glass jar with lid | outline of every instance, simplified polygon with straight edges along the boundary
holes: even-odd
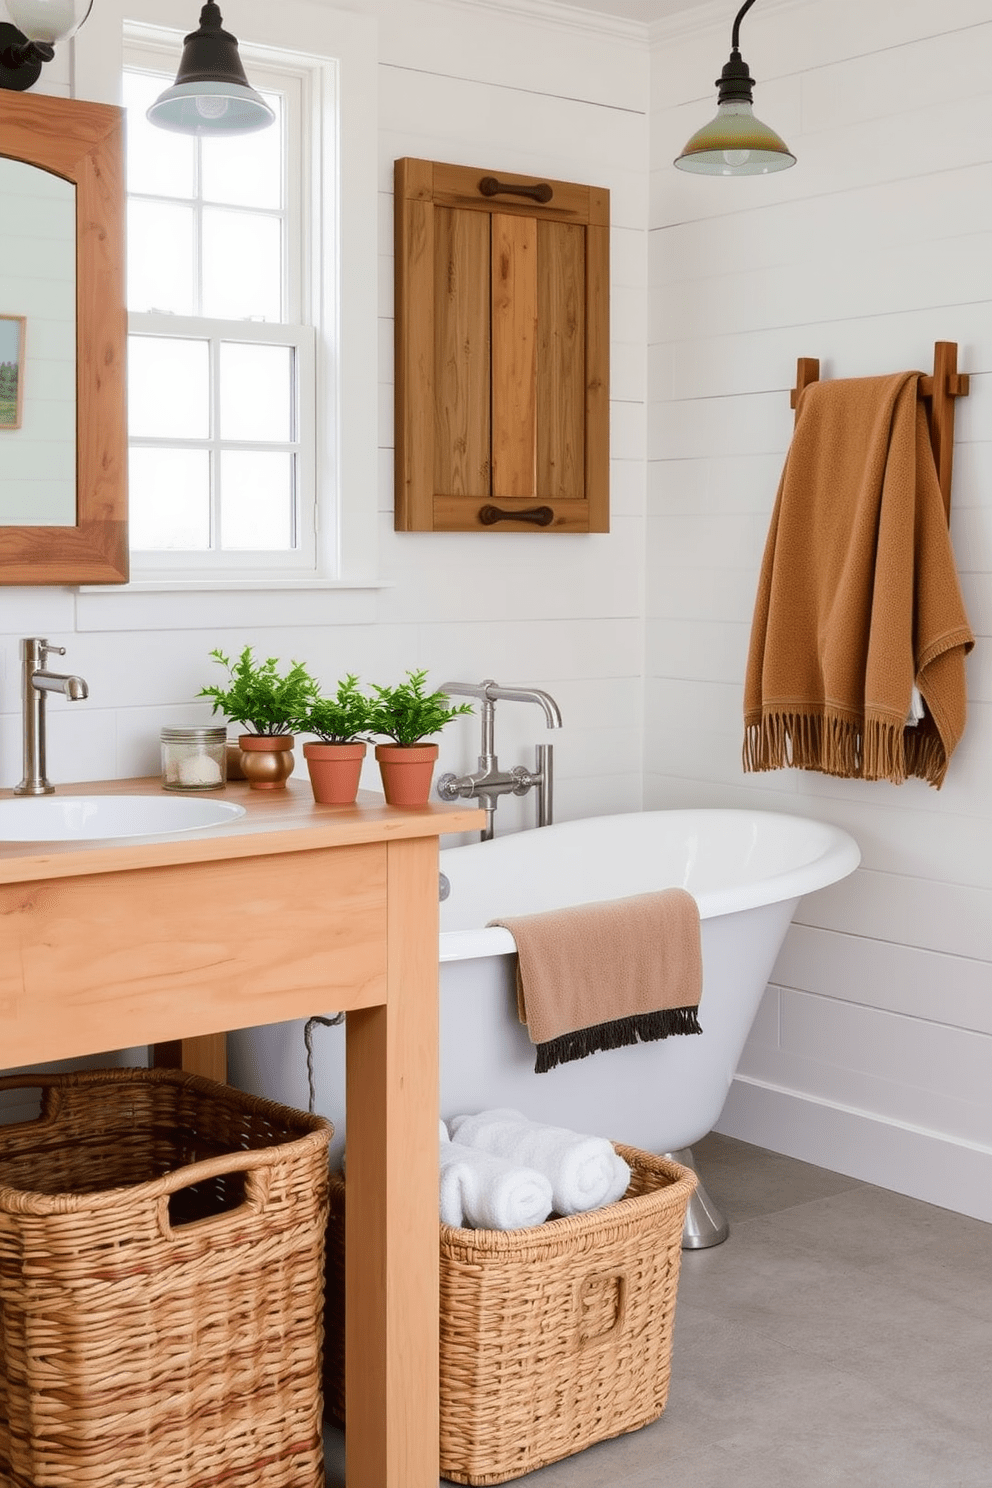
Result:
[[[162,727],[161,732],[161,755],[162,785],[164,789],[180,791],[213,790],[224,787],[226,780],[226,726],[204,726],[200,727]]]

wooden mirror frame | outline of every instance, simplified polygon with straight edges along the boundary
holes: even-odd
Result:
[[[126,367],[123,110],[117,107],[50,96],[4,91],[0,108],[0,155],[53,172],[76,185],[76,525],[72,526],[0,526],[0,585],[126,583],[128,576],[127,508]]]

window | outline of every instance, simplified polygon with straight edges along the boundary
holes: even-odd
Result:
[[[133,574],[238,578],[317,572],[315,350],[309,267],[308,155],[309,79],[305,70],[283,71],[247,59],[252,83],[275,111],[277,121],[265,131],[241,137],[199,139],[168,133],[148,124],[144,110],[174,78],[175,52],[160,53],[152,46],[132,46],[125,55],[124,102],[128,112],[129,497]]]

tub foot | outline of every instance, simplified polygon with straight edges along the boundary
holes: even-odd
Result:
[[[716,1246],[727,1239],[729,1232],[729,1224],[714,1204],[700,1181],[689,1202],[683,1232],[682,1249],[700,1249]],[[698,1173],[690,1148],[685,1148],[665,1155],[673,1161]]]

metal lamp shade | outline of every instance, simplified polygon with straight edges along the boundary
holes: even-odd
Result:
[[[70,38],[85,21],[91,8],[92,0],[8,0],[6,9],[13,23],[0,22],[0,89],[23,91],[30,89],[39,78],[43,64],[52,60],[56,44]]]
[[[92,5],[92,0],[8,0],[6,8],[11,20],[21,31],[28,40],[54,46],[72,36],[87,18]]]
[[[253,132],[268,126],[275,118],[273,110],[249,84],[240,58],[236,37],[222,29],[222,15],[214,0],[208,0],[201,12],[199,29],[185,37],[183,53],[175,84],[163,92],[146,113],[150,122],[169,131],[193,135],[209,135]]]
[[[719,104],[716,117],[692,136],[674,163],[681,170],[700,174],[738,176],[769,173],[785,169],[795,164],[796,160],[780,136],[754,116],[749,102],[737,99]]]

